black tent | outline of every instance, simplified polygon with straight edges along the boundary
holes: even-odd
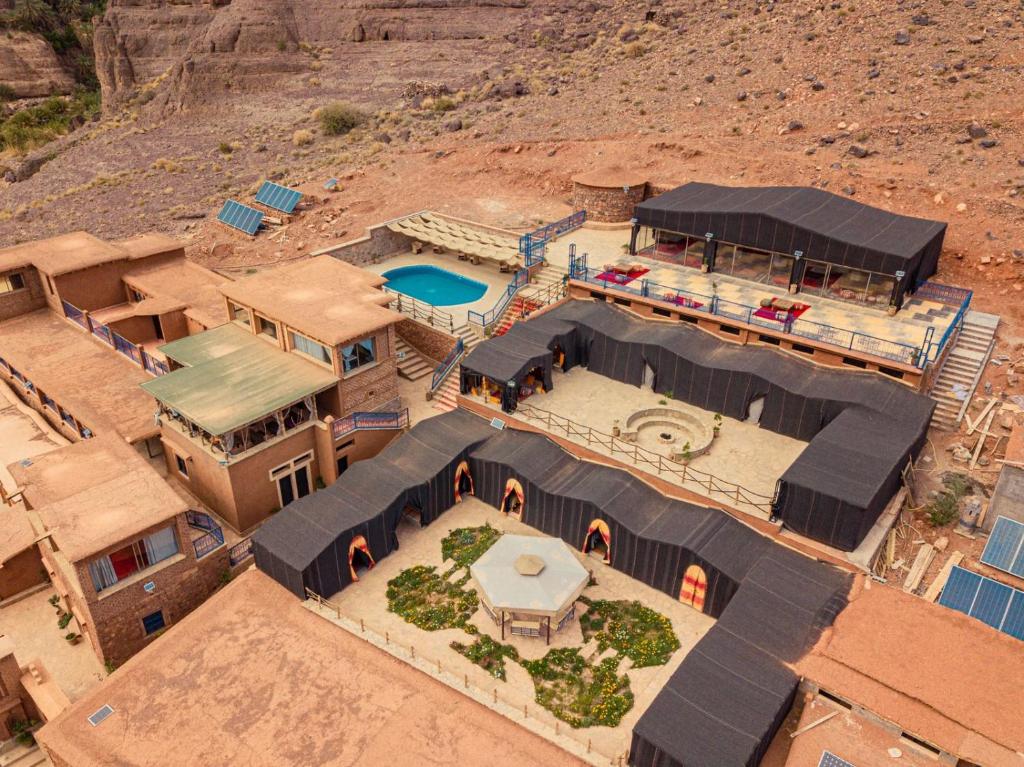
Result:
[[[455,471],[470,449],[494,433],[485,421],[464,411],[455,411],[421,422],[372,459],[354,463],[332,486],[296,501],[266,522],[252,537],[256,566],[303,599],[306,587],[323,596],[330,596],[351,582],[349,562],[350,548],[357,535],[365,539],[371,556],[377,560],[399,547],[395,531],[406,507],[419,513],[421,524],[428,524],[454,504]]]
[[[644,201],[635,207],[636,226],[643,226],[790,255],[800,253],[806,258],[896,276],[897,272],[905,273],[898,286],[897,300],[936,272],[946,228],[945,223],[890,213],[820,189],[805,187],[729,187],[693,182]]]
[[[687,325],[648,321],[630,315],[605,302],[569,301],[542,315],[545,322],[574,327],[574,333],[562,333],[565,343],[575,341],[574,359],[594,373],[638,386],[651,374],[655,392],[740,420],[747,419],[753,400],[764,399],[759,426],[810,443],[782,478],[775,512],[792,530],[847,551],[857,547],[897,488],[901,469],[920,451],[935,403],[905,386],[872,373],[829,370],[770,348],[731,344]],[[494,339],[474,349],[477,361],[464,363],[485,374]],[[505,358],[518,336],[509,333],[497,354]],[[530,320],[512,328],[535,324]]]

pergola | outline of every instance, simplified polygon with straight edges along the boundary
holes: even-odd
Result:
[[[470,567],[472,577],[476,582],[482,603],[488,613],[501,627],[503,640],[507,626],[513,635],[540,636],[543,631],[549,643],[553,625],[556,632],[574,618],[576,601],[589,581],[589,573],[577,559],[573,551],[560,539],[505,534]]]

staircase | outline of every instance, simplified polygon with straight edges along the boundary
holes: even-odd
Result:
[[[965,316],[964,324],[939,373],[932,386],[930,394],[937,404],[932,420],[934,426],[945,429],[956,429],[977,386],[995,344],[995,335],[999,320],[999,316],[970,310]]]
[[[432,373],[433,368],[415,349],[405,342],[402,338],[398,337],[396,347],[399,359],[398,366],[398,374],[404,378],[413,381],[418,380]]]
[[[10,747],[0,752],[0,767],[34,767],[51,764],[44,753],[37,745],[27,746],[21,745],[12,740]]]
[[[563,284],[568,271],[562,267],[546,264],[543,268],[535,273],[536,282],[521,289],[494,327],[493,335],[503,335],[514,322],[525,314],[533,311],[549,303],[555,286]],[[534,297],[538,296],[539,300],[533,301]]]
[[[433,400],[435,409],[444,412],[448,412],[457,408],[456,397],[459,392],[459,384],[460,378],[458,365],[452,370],[439,388],[434,394]],[[455,334],[463,340],[465,352],[468,355],[481,341],[479,334],[467,323],[455,329]]]

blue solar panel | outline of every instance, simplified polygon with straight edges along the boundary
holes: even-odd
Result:
[[[973,604],[981,582],[982,576],[959,567],[954,566],[939,598],[939,603],[952,609],[968,614]]]
[[[291,214],[302,197],[300,192],[274,183],[266,180],[259,189],[255,197],[255,201],[286,214]]]
[[[1024,592],[1020,591],[1015,591],[1003,622],[1002,631],[1020,640],[1024,640]]]
[[[980,584],[974,604],[971,609],[970,615],[997,629],[1002,625],[1003,619],[1013,591],[1011,587],[993,580],[985,578]]]
[[[975,618],[994,628],[1024,641],[1024,592],[959,567],[954,567],[940,596],[939,603]]]
[[[334,178],[330,178],[324,185],[324,190],[331,190],[335,188],[338,183],[338,179]]]
[[[1000,515],[994,525],[981,557],[983,563],[1018,576],[1024,577],[1024,524]]]
[[[217,216],[218,220],[226,225],[250,235],[255,235],[262,222],[263,216],[262,212],[232,200],[227,200]]]
[[[828,751],[824,751],[820,759],[818,767],[856,767],[853,764],[839,757]]]

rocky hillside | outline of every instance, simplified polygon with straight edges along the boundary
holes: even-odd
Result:
[[[74,78],[61,62],[48,41],[40,35],[14,30],[4,34],[0,33],[0,87],[7,88],[9,98],[29,98],[70,93],[74,85]]]

